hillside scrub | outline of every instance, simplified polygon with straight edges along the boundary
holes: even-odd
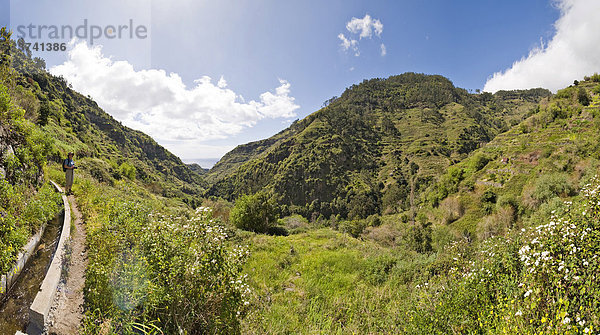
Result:
[[[310,219],[314,216],[328,218],[339,215],[343,219],[364,219],[372,215],[401,213],[419,204],[420,198],[428,187],[454,163],[464,158],[513,124],[518,124],[543,99],[551,95],[549,91],[541,89],[514,91],[501,91],[495,94],[470,94],[465,90],[454,86],[450,80],[441,76],[412,73],[405,73],[400,75],[366,80],[345,90],[340,97],[330,100],[326,106],[270,138],[239,146],[227,154],[205,175],[212,183],[206,194],[216,196],[232,201],[244,195],[266,190],[275,196],[282,209],[282,216],[298,214]],[[436,198],[440,201],[455,190],[461,172],[457,172]],[[468,169],[476,171],[483,168],[493,156],[479,154]]]
[[[45,162],[45,153],[52,144],[30,121],[25,118],[25,111],[16,104],[10,95],[7,87],[0,83],[0,235],[0,273],[4,274],[13,265],[17,255],[25,244],[30,236],[38,230],[42,224],[50,220],[60,211],[62,202],[60,196],[54,190],[53,186],[46,182],[44,174]]]
[[[286,237],[276,237],[257,234],[248,235],[251,255],[245,267],[254,293],[250,301],[253,311],[242,322],[244,333],[308,333],[317,332],[340,333],[517,333],[521,334],[594,333],[600,328],[598,293],[595,285],[600,268],[596,255],[600,250],[600,240],[596,232],[600,230],[600,183],[595,180],[582,189],[581,196],[563,204],[563,209],[546,218],[543,223],[524,228],[503,227],[504,234],[486,238],[482,243],[470,243],[465,239],[455,239],[437,252],[407,249],[410,243],[383,246],[366,239],[362,240],[326,228],[314,229]],[[381,226],[389,230],[389,222]]]
[[[49,75],[38,62],[16,47],[6,30],[2,29],[0,39],[0,259],[0,270],[6,270],[30,234],[59,210],[60,197],[45,180],[49,178],[64,184],[64,174],[59,164],[67,152],[74,151],[78,167],[73,190],[86,223],[89,264],[86,272],[84,317],[80,332],[84,334],[113,333],[140,333],[159,334],[240,333],[240,319],[246,314],[249,291],[241,270],[247,256],[247,250],[233,241],[235,230],[228,228],[205,207],[195,208],[202,200],[198,196],[202,190],[203,180],[180,160],[143,133],[126,128],[100,109],[95,102],[72,90],[63,78]]]
[[[88,244],[89,265],[86,275],[85,294],[86,314],[82,331],[87,334],[97,334],[104,328],[116,333],[128,333],[140,328],[167,333],[239,333],[239,319],[245,314],[246,299],[249,293],[241,268],[247,255],[246,249],[230,241],[233,232],[213,217],[210,209],[203,206],[193,211],[178,201],[152,199],[146,191],[140,189],[130,181],[120,181],[113,187],[98,183],[89,177],[81,176],[74,185],[74,191],[85,218],[88,232]]]
[[[415,325],[432,332],[445,331],[452,329],[462,332],[497,331],[501,330],[511,333],[594,333],[600,328],[600,321],[597,317],[600,313],[595,284],[600,264],[596,260],[600,242],[596,233],[600,219],[600,188],[597,179],[582,190],[582,199],[572,202],[567,202],[564,214],[552,216],[543,224],[510,232],[504,236],[486,240],[477,250],[472,258],[464,257],[456,246],[447,251],[453,256],[449,275],[431,279],[427,285],[419,285],[426,304],[418,304],[414,313]]]

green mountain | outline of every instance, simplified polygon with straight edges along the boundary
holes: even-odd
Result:
[[[11,41],[4,46],[7,50],[4,62],[12,67],[5,67],[2,85],[6,86],[17,105],[25,110],[25,118],[38,125],[52,142],[48,160],[60,163],[68,151],[74,151],[77,164],[99,181],[112,184],[117,180],[124,178],[139,180],[146,188],[156,194],[169,197],[178,197],[189,203],[195,204],[207,185],[200,175],[192,170],[177,157],[154,141],[150,136],[125,126],[105,112],[91,99],[73,90],[64,78],[53,76],[44,69],[44,61],[38,58],[33,59],[27,50],[19,48],[17,44]]]
[[[298,216],[285,217],[282,222],[291,234],[285,237],[250,234],[251,256],[246,266],[251,279],[251,287],[259,292],[251,303],[257,307],[257,316],[244,319],[243,328],[246,333],[296,333],[324,331],[330,333],[441,334],[451,333],[466,334],[499,333],[521,334],[592,333],[600,328],[598,291],[596,283],[600,266],[597,255],[600,251],[600,189],[598,175],[600,167],[600,75],[596,74],[541,100],[522,121],[473,151],[464,159],[451,165],[414,200],[419,204],[414,222],[407,220],[407,213],[383,215],[375,220],[335,220],[311,222]]]
[[[497,136],[483,147],[475,150],[470,157],[451,167],[423,196],[422,203],[427,204],[428,218],[435,223],[450,224],[458,232],[467,232],[481,240],[503,233],[516,225],[521,225],[530,221],[536,223],[546,219],[562,206],[564,198],[574,195],[597,174],[600,166],[600,95],[600,75],[595,75],[559,91],[552,98],[543,100],[536,108],[535,112],[518,125]]]
[[[232,200],[244,194],[254,193],[264,189],[274,194],[283,208],[283,214],[298,213],[308,217],[322,215],[327,218],[333,214],[343,217],[366,217],[373,214],[401,212],[415,206],[415,199],[452,164],[465,158],[470,153],[519,122],[534,110],[538,102],[552,93],[543,89],[475,94],[456,87],[443,76],[406,73],[384,79],[370,79],[349,88],[339,97],[332,98],[327,106],[299,121],[271,138],[239,146],[224,156],[205,176],[212,185],[206,194]]]

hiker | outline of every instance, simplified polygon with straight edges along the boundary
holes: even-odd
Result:
[[[65,191],[67,195],[71,195],[72,193],[71,188],[73,184],[74,176],[74,169],[76,169],[75,162],[73,161],[73,157],[74,153],[73,152],[69,152],[68,154],[68,158],[64,160],[63,165],[63,170],[65,173],[65,178],[66,182],[65,187]]]

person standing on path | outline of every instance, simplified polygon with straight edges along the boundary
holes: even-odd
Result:
[[[72,188],[74,177],[74,169],[76,169],[75,163],[73,160],[74,153],[73,152],[69,152],[68,154],[68,158],[64,160],[63,165],[63,170],[65,173],[65,181],[66,179],[65,190],[66,194],[68,195],[72,194],[71,188]]]

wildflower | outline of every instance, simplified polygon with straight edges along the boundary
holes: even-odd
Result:
[[[522,311],[520,310],[516,312],[515,315],[516,316],[521,316],[522,315]]]
[[[532,292],[532,290],[528,290],[524,295],[524,297],[528,297]]]
[[[569,317],[565,317],[562,322],[564,324],[569,324],[571,320]]]

